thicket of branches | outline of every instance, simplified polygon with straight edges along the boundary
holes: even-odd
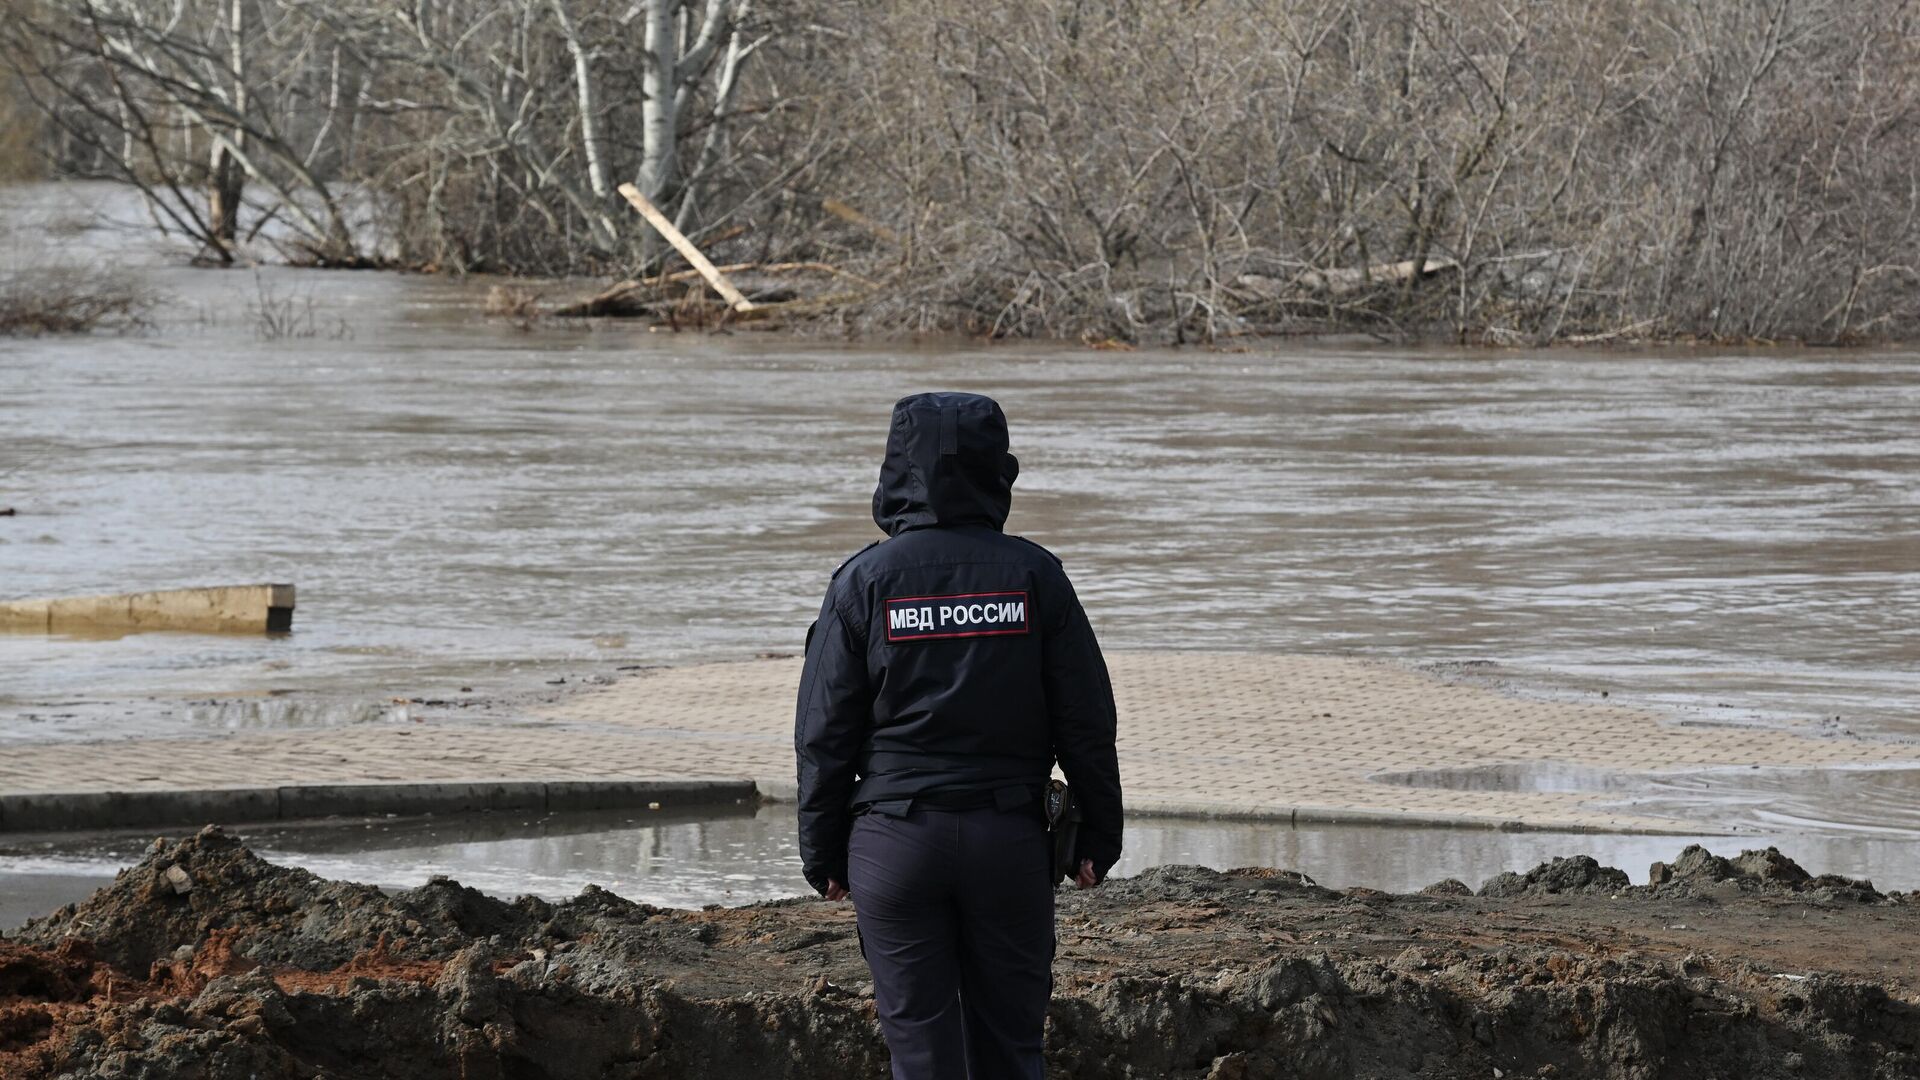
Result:
[[[146,184],[172,224],[229,253],[260,223],[311,258],[344,264],[373,257],[452,268],[637,273],[663,261],[611,187],[632,179],[720,262],[828,262],[878,284],[832,309],[863,328],[1159,340],[1345,328],[1498,342],[1682,337],[1836,340],[1913,335],[1920,323],[1920,0],[1185,0],[800,0],[757,8],[737,0],[16,0],[5,47],[49,116],[66,169]]]
[[[649,245],[615,201],[614,187],[629,180],[696,229],[719,182],[739,70],[762,41],[747,0],[6,0],[12,10],[0,26],[0,49],[51,127],[50,150],[60,172],[139,186],[161,227],[197,242],[206,258],[224,262],[263,242],[305,261],[341,267],[382,263],[527,273],[602,270],[645,258]]]

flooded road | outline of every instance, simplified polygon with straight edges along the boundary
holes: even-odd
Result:
[[[570,898],[591,882],[632,900],[666,906],[734,905],[810,893],[800,873],[792,805],[775,805],[705,817],[627,811],[525,816],[511,813],[230,829],[271,862],[303,867],[323,877],[411,888],[438,873],[504,898],[530,893],[552,899]],[[1687,843],[1701,843],[1719,855],[1775,844],[1811,872],[1871,878],[1882,891],[1920,889],[1920,849],[1909,840],[1858,836],[1811,841],[1780,834],[1722,837],[1607,835],[1361,825],[1301,825],[1130,816],[1126,852],[1113,873],[1126,876],[1164,864],[1198,864],[1220,869],[1266,865],[1299,870],[1329,888],[1366,887],[1408,893],[1449,876],[1475,887],[1502,871],[1522,871],[1555,857],[1583,853],[1625,871],[1643,885],[1652,861],[1671,861]],[[0,931],[86,896],[141,857],[152,833],[42,838],[0,837]]]
[[[270,580],[299,584],[295,633],[281,640],[145,635],[103,642],[0,636],[0,742],[378,719],[390,695],[534,685],[569,670],[795,651],[832,567],[878,534],[866,516],[889,404],[903,393],[937,387],[988,392],[1005,403],[1023,469],[1009,526],[1061,553],[1104,640],[1113,646],[1355,653],[1425,663],[1492,661],[1492,676],[1544,693],[1599,693],[1717,721],[1839,725],[1861,733],[1920,734],[1920,355],[1905,351],[1472,352],[1254,344],[1244,348],[1104,353],[1057,345],[879,346],[737,334],[652,334],[633,326],[519,328],[479,315],[484,283],[381,273],[190,269],[39,189],[10,189],[12,216],[69,214],[57,257],[109,254],[167,296],[154,332],[133,337],[0,341],[0,507],[0,595],[15,597]],[[262,313],[292,307],[309,335],[268,340]]]

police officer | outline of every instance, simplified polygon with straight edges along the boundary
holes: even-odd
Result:
[[[1104,661],[1088,621],[1057,558],[1030,541],[1002,533],[1018,468],[1001,408],[984,395],[939,393],[910,396],[896,403],[873,507],[874,520],[890,537],[861,551],[836,571],[808,640],[796,718],[800,846],[806,879],[829,900],[851,896],[895,1080],[1041,1078],[1043,1025],[1051,990],[1054,875],[1043,810],[1044,784],[1057,760],[1085,815],[1072,864],[1080,888],[1097,884],[1120,855],[1122,824],[1113,699]]]

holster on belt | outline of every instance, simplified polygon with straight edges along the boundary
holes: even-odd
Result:
[[[1075,851],[1082,814],[1069,786],[1061,780],[1051,778],[1046,789],[1045,805],[1049,834],[1052,846],[1052,882],[1075,877]]]

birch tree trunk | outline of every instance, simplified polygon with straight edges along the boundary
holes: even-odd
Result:
[[[677,78],[680,60],[675,16],[681,5],[680,0],[645,0],[644,46],[648,62],[643,77],[642,129],[643,149],[636,185],[649,200],[658,206],[673,177],[677,127],[676,102]]]
[[[551,6],[573,63],[582,142],[590,189],[598,201],[598,229],[610,245],[618,231],[607,208],[612,192],[608,179],[607,154],[604,137],[604,125],[592,61],[593,51],[583,42],[568,10],[568,0],[551,0]]]
[[[219,253],[223,261],[231,260],[231,250],[236,240],[242,199],[244,194],[245,172],[238,159],[244,145],[245,129],[237,123],[231,127],[228,140],[214,140],[209,171],[209,221],[213,235],[224,249]],[[230,0],[226,30],[228,41],[228,72],[231,78],[231,93],[235,115],[245,117],[248,103],[244,64],[244,45],[246,24],[244,0]]]
[[[573,62],[583,146],[590,186],[595,195],[604,198],[611,194],[606,171],[606,157],[597,89],[592,68],[592,54],[582,41],[568,10],[567,0],[551,0],[551,6]]]
[[[744,34],[735,31],[730,37],[714,90],[711,121],[701,150],[687,179],[675,225],[684,233],[690,231],[700,211],[700,188],[717,161],[729,135],[728,115],[739,83],[740,72],[746,58],[765,38],[748,42]],[[752,0],[738,0],[729,15],[736,27],[750,17]]]

